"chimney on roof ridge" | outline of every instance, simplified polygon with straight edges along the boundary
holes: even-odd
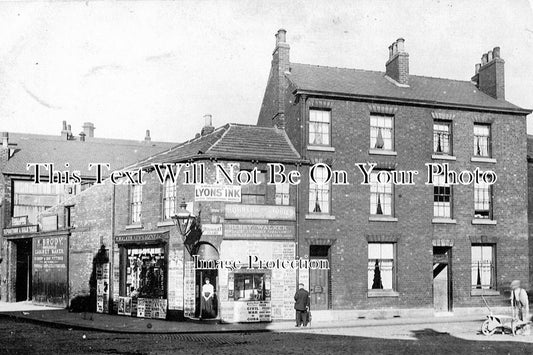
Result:
[[[274,126],[283,129],[285,128],[286,91],[288,87],[288,82],[285,76],[285,73],[290,71],[290,47],[286,40],[286,35],[287,31],[284,29],[279,29],[276,34],[276,46],[273,53],[272,66],[272,72],[276,88],[275,93],[275,98],[277,105],[277,110],[272,118]]]
[[[494,47],[493,50],[483,54],[481,58],[481,63],[475,64],[475,74],[471,79],[473,83],[477,86],[480,91],[498,100],[505,100],[504,60],[500,56],[500,47]]]
[[[201,135],[203,136],[211,133],[215,130],[213,126],[212,125],[212,116],[211,114],[208,114],[204,115],[204,126],[201,131]]]
[[[92,138],[94,137],[94,132],[95,128],[93,123],[89,122],[85,122],[83,125],[83,130],[86,136]]]
[[[86,141],[85,140],[86,135],[83,131],[79,133],[81,143],[82,142]]]
[[[399,38],[389,46],[389,58],[386,64],[386,75],[394,80],[400,84],[405,85],[409,85],[409,54],[405,50],[404,44],[405,40],[403,38]]]
[[[72,133],[71,126],[69,123],[67,126],[67,140],[72,140],[74,138]]]
[[[145,142],[149,142],[151,141],[150,130],[146,130],[146,132],[144,140]]]
[[[9,133],[7,132],[1,132],[1,140],[2,148],[7,149],[8,149],[9,141]]]

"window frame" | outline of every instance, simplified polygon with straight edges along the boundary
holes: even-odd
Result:
[[[398,288],[397,271],[397,242],[368,242],[367,245],[367,292],[397,292]],[[371,281],[369,280],[370,264],[375,265],[375,260],[391,260],[389,259],[370,259],[370,244],[385,245],[391,245],[392,247],[393,257],[392,262],[391,289],[385,288],[372,288],[370,285]],[[373,284],[373,278],[372,281]]]
[[[276,183],[275,186],[275,196],[274,201],[275,205],[290,205],[290,185],[287,181],[286,183]],[[278,196],[280,199],[279,204],[278,201]]]
[[[173,209],[174,215],[177,211],[178,203],[178,195],[177,182],[173,183],[171,179],[167,177],[166,181],[162,184],[161,195],[161,221],[168,221],[172,219],[172,214],[166,218],[167,205],[165,205],[167,201],[167,190],[168,188],[167,183],[172,186],[174,192],[173,196],[170,196],[171,201],[173,198]],[[169,211],[171,211],[170,206],[169,207]]]
[[[130,196],[129,205],[129,221],[131,225],[141,224],[142,218],[142,204],[143,200],[142,195],[143,189],[141,184],[130,184],[129,198]],[[139,214],[138,219],[139,220],[135,220],[134,215],[136,208],[137,205],[139,209],[138,214]],[[137,188],[140,189],[139,193],[135,195],[135,191]],[[134,199],[137,195],[139,197],[139,201],[135,201]]]
[[[326,147],[332,147],[332,110],[330,109],[315,107],[310,107],[308,110],[308,116],[307,139],[307,143],[309,146]],[[328,144],[311,142],[311,128],[312,122],[323,124],[327,124],[328,130],[327,134]],[[313,111],[328,112],[329,114],[329,122],[326,123],[321,121],[311,120],[311,114]]]
[[[471,250],[470,254],[471,258],[471,290],[497,290],[497,263],[496,265],[497,257],[497,243],[471,243]],[[472,255],[474,246],[481,248],[481,261],[483,261],[483,248],[490,247],[491,249],[491,273],[490,271],[491,282],[488,288],[484,288],[482,283],[478,288],[477,281],[474,285],[474,266],[475,268],[473,257]],[[479,277],[482,278],[482,276]]]
[[[267,273],[257,272],[237,272],[233,274],[233,301],[238,302],[247,302],[260,301],[262,302],[267,300],[268,296],[267,295],[266,282],[267,276],[266,278]],[[237,289],[237,284],[239,277],[244,279],[247,277],[251,277],[252,281],[252,286],[256,276],[260,276],[262,284],[261,287],[261,297],[259,298],[250,299],[245,297],[240,298]],[[246,282],[243,281],[243,285],[245,286]],[[246,286],[243,291],[246,292]],[[257,288],[252,287],[255,291]]]
[[[370,151],[395,152],[395,115],[384,114],[370,113],[369,120],[369,137],[370,139],[369,143],[369,147]],[[380,148],[376,147],[377,141],[377,135],[376,138],[376,143],[372,144],[373,137],[372,136],[372,129],[375,128],[386,129],[386,127],[374,126],[372,123],[373,118],[382,118],[391,120],[391,139],[390,137],[391,143],[391,149]],[[384,145],[385,147],[385,142]]]
[[[433,154],[438,155],[453,156],[453,121],[443,120],[437,120],[437,119],[433,121]],[[435,128],[436,125],[443,125],[448,127],[448,152],[440,152],[436,151],[435,138],[436,140],[436,132],[437,132]]]
[[[485,184],[486,183],[480,184],[476,184],[475,181],[473,185],[474,193],[473,199],[474,205],[473,218],[479,220],[493,220],[493,206],[494,202],[493,189],[493,185]],[[480,185],[484,186],[486,185],[487,186],[489,201],[488,199],[489,206],[488,210],[477,210],[476,207],[476,190],[478,190]],[[478,211],[488,211],[488,215],[485,219],[482,215],[478,217],[476,213]]]
[[[453,219],[454,213],[453,215],[454,210],[453,205],[454,197],[453,186],[449,184],[436,184],[436,181],[434,181],[433,188],[433,218],[452,219]],[[446,202],[444,201],[435,201],[435,197],[438,196],[447,196],[444,194],[437,194],[436,195],[435,190],[439,188],[448,188],[449,190],[449,217],[445,216],[437,215],[435,213],[435,208],[436,208],[435,204],[441,202]],[[444,175],[438,175],[438,176],[440,180],[440,177],[444,178]]]
[[[369,204],[370,216],[395,217],[395,189],[394,185],[391,180],[388,184],[378,183],[376,177],[376,182],[373,182],[372,176],[379,174],[379,172],[384,171],[389,171],[386,169],[374,169],[370,174],[370,181],[369,200]],[[377,212],[377,200],[376,203],[376,213],[373,213],[372,208],[372,198],[373,194],[380,194],[380,192],[373,192],[372,190],[374,185],[390,185],[390,191],[391,189],[390,195],[391,199],[390,206],[391,214],[383,214],[385,213],[379,214]],[[379,203],[383,206],[383,201]],[[383,207],[382,210],[383,212]]]
[[[267,187],[266,181],[267,171],[258,170],[259,174],[257,175],[263,177],[258,179],[260,183],[258,185],[254,185],[251,181],[250,183],[241,185],[241,204],[265,205],[267,202],[267,190],[266,185]],[[245,201],[248,197],[255,196],[255,202]],[[263,201],[261,202],[257,202],[257,198],[259,198],[262,197]],[[240,169],[246,171],[252,171],[252,169]],[[250,194],[250,191],[255,192]]]
[[[309,201],[308,210],[308,214],[315,215],[332,215],[332,185],[331,180],[326,184],[315,184],[309,178],[308,191],[308,203]],[[327,201],[323,204],[328,207],[326,212],[321,211],[319,212],[313,211],[315,210],[318,197],[317,193],[320,189],[321,194],[323,194],[323,191],[327,191],[327,197],[328,195]],[[315,194],[314,199],[311,198],[311,194],[312,190],[315,190]],[[318,188],[321,186],[325,186],[328,188]],[[322,203],[318,206],[321,207]]]
[[[483,158],[492,158],[492,125],[488,123],[475,122],[474,125],[473,133],[474,139],[474,157]],[[476,147],[476,137],[483,137],[481,136],[476,135],[475,130],[476,126],[481,127],[487,127],[489,132],[487,138],[487,155],[481,155],[477,154]]]

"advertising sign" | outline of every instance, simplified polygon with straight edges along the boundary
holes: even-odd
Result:
[[[241,203],[241,186],[239,185],[206,184],[199,184],[195,186],[195,201],[211,201],[234,202]]]

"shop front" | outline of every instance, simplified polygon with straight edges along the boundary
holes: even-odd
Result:
[[[114,276],[118,276],[118,280],[113,280],[118,288],[118,297],[114,297],[117,314],[127,316],[146,318],[166,319],[168,306],[168,272],[169,232],[159,232],[145,233],[115,235],[115,245],[118,252],[119,262],[115,269]],[[102,299],[102,304],[106,297],[101,295],[106,292],[105,283],[107,266],[103,265],[101,274],[103,282],[99,282],[97,293],[98,299]],[[103,312],[106,310],[104,304],[97,308]]]

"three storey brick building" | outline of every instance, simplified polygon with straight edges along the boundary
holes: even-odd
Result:
[[[526,115],[531,112],[507,102],[504,95],[504,64],[498,46],[484,55],[471,80],[461,81],[412,75],[409,71],[409,54],[405,51],[403,38],[390,45],[384,72],[291,63],[285,29],[277,32],[271,70],[257,124],[284,128],[300,155],[311,163],[324,163],[315,176],[326,176],[329,168],[347,171],[349,185],[306,181],[306,171],[299,190],[299,255],[330,258],[330,272],[311,270],[309,275],[301,274],[299,278],[309,285],[314,309],[349,310],[365,313],[372,308],[400,314],[407,309],[419,309],[422,313],[450,311],[483,305],[480,295],[491,296],[489,302],[504,304],[510,281],[514,279],[528,280],[527,166],[526,161]],[[435,184],[426,184],[427,164],[447,164],[452,171],[495,171],[498,181],[454,185],[444,180],[444,175],[435,176]],[[417,169],[412,186],[376,182],[379,172]],[[374,166],[369,185],[363,185],[358,163]]]

